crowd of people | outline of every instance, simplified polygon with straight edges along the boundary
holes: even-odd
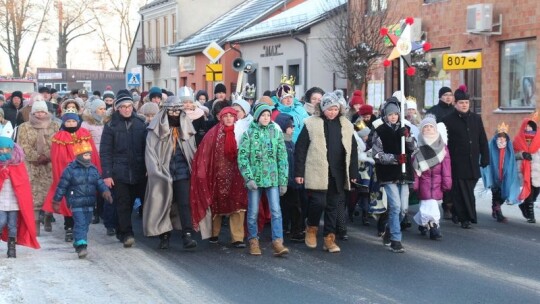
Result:
[[[135,245],[132,217],[135,201],[142,202],[138,209],[144,236],[158,236],[160,249],[169,249],[172,230],[180,230],[184,250],[197,248],[196,233],[213,245],[220,242],[222,225],[230,228],[230,244],[235,248],[248,248],[250,255],[261,255],[260,234],[266,224],[270,223],[273,256],[288,255],[287,242],[302,242],[309,248],[317,248],[322,217],[322,249],[332,253],[341,251],[337,242],[348,240],[347,223],[359,218],[366,227],[374,220],[383,244],[396,253],[404,252],[401,231],[412,226],[408,211],[410,200],[419,200],[419,212],[413,217],[421,234],[435,240],[442,238],[439,205],[442,201],[443,217],[466,229],[477,223],[474,189],[479,179],[492,191],[492,217],[499,222],[507,222],[502,212],[503,204],[518,204],[528,223],[535,223],[534,204],[540,190],[540,137],[537,133],[538,116],[526,117],[512,142],[507,124],[501,123],[489,142],[481,117],[470,110],[470,98],[464,85],[453,91],[447,87],[439,89],[439,102],[424,114],[417,109],[416,100],[397,92],[377,109],[365,102],[361,91],[355,91],[348,102],[341,90],[327,92],[317,87],[310,88],[299,101],[294,90],[294,79],[283,77],[279,87],[256,100],[255,87],[248,84],[241,94],[228,95],[224,84],[215,85],[212,100],[207,91],[181,87],[176,94],[155,86],[144,92],[122,89],[115,94],[109,86],[103,93],[96,91],[90,96],[85,89],[71,91],[70,95],[58,99],[49,88],[41,88],[24,102],[21,92],[14,92],[0,110],[0,226],[3,240],[8,242],[8,257],[16,258],[16,244],[39,249],[40,231],[51,232],[59,213],[63,218],[66,243],[71,241],[80,259],[87,255],[89,225],[103,222],[107,236],[116,236],[126,249]],[[402,106],[406,115],[401,118]]]

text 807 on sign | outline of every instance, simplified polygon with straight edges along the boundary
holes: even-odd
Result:
[[[478,69],[482,68],[482,57],[480,52],[473,52],[469,53],[463,53],[447,54],[443,54],[443,70],[453,70],[474,69]]]

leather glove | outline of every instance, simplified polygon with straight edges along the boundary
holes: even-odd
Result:
[[[109,203],[112,204],[113,202],[113,198],[110,191],[109,191],[102,193],[102,197]]]
[[[246,185],[246,187],[250,190],[257,190],[258,188],[256,184],[253,180],[249,180]]]
[[[530,153],[526,152],[522,152],[522,157],[524,160],[528,160],[531,161],[532,159],[532,155]]]
[[[58,201],[54,201],[52,202],[53,204],[53,210],[57,213],[61,212],[60,211],[60,202]]]
[[[401,136],[408,137],[410,136],[410,132],[408,127],[404,126],[406,127],[402,127],[398,129],[398,135]]]
[[[395,154],[394,156],[399,165],[407,163],[407,155],[405,154]]]
[[[283,196],[287,191],[287,186],[279,186],[280,197],[281,196]]]
[[[45,165],[49,163],[50,161],[50,159],[46,156],[42,154],[38,156],[37,163],[40,165]]]

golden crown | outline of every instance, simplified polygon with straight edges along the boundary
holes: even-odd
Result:
[[[92,148],[91,144],[87,141],[82,141],[79,143],[77,143],[73,145],[73,151],[74,155],[78,155],[89,152],[92,152]]]
[[[508,134],[508,130],[509,126],[503,122],[497,126],[497,132],[500,133],[504,133]]]
[[[287,79],[287,75],[282,75],[281,80],[281,84],[286,84],[292,86],[294,86],[295,82],[295,77],[296,76],[292,75],[288,78]]]

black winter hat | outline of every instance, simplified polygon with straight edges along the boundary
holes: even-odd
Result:
[[[457,89],[454,93],[454,97],[456,102],[460,101],[461,100],[469,100],[470,98],[468,94],[461,89]]]
[[[226,93],[226,88],[224,84],[220,83],[219,83],[215,86],[214,90],[214,94],[221,93]]]
[[[21,91],[14,91],[11,95],[11,99],[15,98],[13,97],[19,97],[22,101],[23,99],[23,95]]]
[[[50,93],[50,89],[47,87],[40,87],[38,90],[39,93],[41,94],[47,92],[45,93]]]
[[[452,93],[451,89],[448,87],[444,86],[440,88],[439,92],[438,94],[440,99],[445,93]]]
[[[123,104],[128,103],[132,103],[133,105],[133,99],[131,94],[128,90],[124,89],[120,90],[119,90],[116,95],[116,99],[114,103],[114,109],[117,110]]]

